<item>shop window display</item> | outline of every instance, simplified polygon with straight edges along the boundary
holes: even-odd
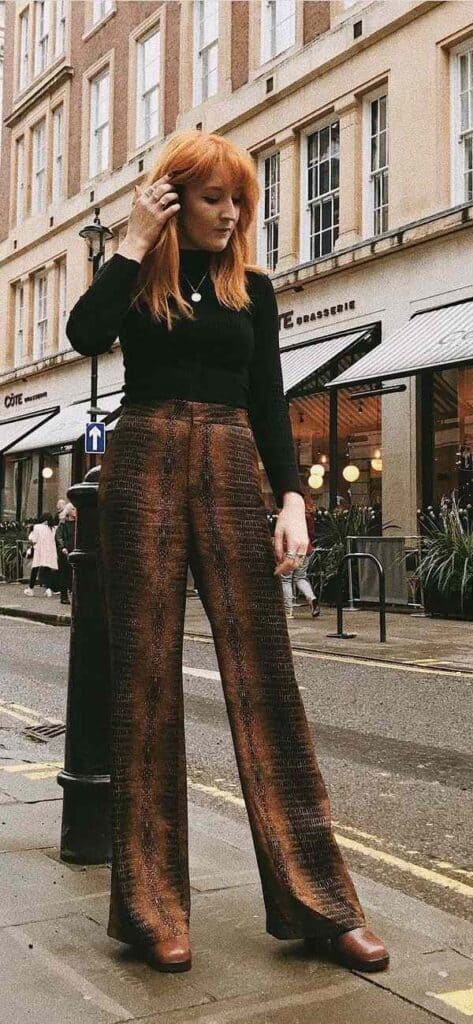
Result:
[[[439,505],[443,498],[449,499],[454,495],[459,505],[466,505],[473,502],[473,366],[472,367],[450,368],[435,372],[433,379],[433,429],[434,439],[433,496],[435,505]]]

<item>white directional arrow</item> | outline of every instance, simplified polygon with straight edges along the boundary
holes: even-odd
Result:
[[[100,440],[102,436],[102,430],[97,426],[92,426],[89,431],[89,436],[92,440],[92,445],[93,451],[97,450],[99,438]]]

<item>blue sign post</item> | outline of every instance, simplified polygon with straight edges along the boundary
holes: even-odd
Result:
[[[105,451],[106,435],[105,424],[102,422],[93,422],[86,422],[85,439],[85,450],[86,454],[103,454]]]

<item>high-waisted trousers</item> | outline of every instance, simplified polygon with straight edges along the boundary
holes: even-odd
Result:
[[[262,491],[257,449],[247,411],[222,404],[165,398],[156,405],[125,404],[102,462],[98,495],[100,540],[112,677],[111,745],[112,869],[110,911],[107,934],[124,941],[152,942],[187,933],[190,922],[186,757],[183,706],[182,660],[187,571],[190,565],[212,632],[242,791],[252,833],[266,913],[266,931],[278,938],[329,937],[367,923],[332,829],[328,794],[320,771],[294,669],[280,577],[273,572],[277,564]]]

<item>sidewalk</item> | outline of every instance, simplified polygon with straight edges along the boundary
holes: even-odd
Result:
[[[373,660],[382,660],[421,667],[456,671],[473,672],[473,630],[471,622],[430,618],[417,614],[387,613],[387,643],[379,643],[379,613],[372,610],[344,611],[344,631],[357,633],[355,638],[348,640],[329,639],[326,633],[337,632],[336,609],[323,607],[319,619],[312,619],[308,607],[305,603],[295,607],[294,618],[288,620],[289,631],[294,647],[310,651]],[[35,597],[27,597],[23,592],[25,584],[0,584],[0,614],[27,617],[57,625],[70,625],[70,606],[60,605],[59,596],[47,599],[40,587],[36,588]],[[185,633],[210,636],[211,628],[198,596],[189,591],[186,608]]]
[[[106,936],[110,878],[109,866],[70,866],[59,861],[62,792],[55,781],[59,763],[44,765],[4,759],[0,764],[2,914],[0,950],[4,983],[0,1008],[0,1024],[109,1024],[134,1020],[154,1024],[310,1024],[319,1019],[328,1024],[422,1024],[442,1020],[458,1024],[473,1015],[473,925],[352,872],[370,927],[384,938],[391,952],[390,968],[376,975],[349,971],[323,957],[305,952],[301,940],[279,941],[266,933],[263,901],[249,826],[199,805],[189,781],[189,829],[192,900],[191,918],[192,970],[173,975],[152,971],[130,948]]]

